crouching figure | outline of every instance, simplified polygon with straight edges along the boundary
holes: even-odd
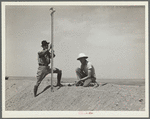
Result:
[[[76,86],[80,86],[87,87],[92,83],[95,83],[96,85],[96,87],[100,85],[96,82],[96,79],[95,70],[92,64],[90,63],[92,62],[87,61],[88,55],[87,57],[84,53],[80,53],[77,59],[78,60],[82,63],[81,64],[80,68],[78,68],[76,69],[76,73],[78,81],[76,84]]]

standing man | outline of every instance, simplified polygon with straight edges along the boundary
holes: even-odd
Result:
[[[81,62],[81,67],[76,69],[77,80],[78,79],[79,80],[77,84],[76,83],[77,87],[79,85],[83,85],[83,87],[85,87],[89,86],[89,85],[91,82],[96,83],[97,87],[98,86],[100,85],[96,82],[96,79],[95,70],[92,64],[90,64],[92,63],[86,60],[86,59],[89,57],[84,54],[85,53],[80,53],[77,59],[78,60]]]
[[[34,87],[34,96],[36,97],[38,87],[43,79],[45,78],[45,76],[49,74],[50,72],[51,74],[51,69],[48,65],[50,64],[51,52],[50,54],[51,45],[49,49],[48,46],[48,44],[50,43],[45,40],[44,40],[40,43],[42,43],[42,46],[43,50],[39,52],[38,53],[38,65],[39,65],[37,73],[37,81],[35,86]],[[62,73],[62,71],[57,68],[53,68],[53,73],[57,73],[57,85],[55,86],[62,86],[61,82],[60,84]],[[52,57],[55,57],[55,53],[54,56]]]

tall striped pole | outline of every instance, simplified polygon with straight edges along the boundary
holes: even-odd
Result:
[[[51,57],[51,92],[53,92],[53,53],[54,55],[53,48],[53,13],[56,11],[52,8],[49,9],[52,11],[51,14],[51,47],[52,45],[51,52],[52,56]]]

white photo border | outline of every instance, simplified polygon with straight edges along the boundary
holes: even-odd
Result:
[[[30,117],[36,118],[36,117],[40,118],[43,117],[41,118],[64,117],[68,117],[66,118],[75,117],[119,117],[148,117],[149,115],[149,71],[149,49],[148,45],[149,43],[148,38],[149,40],[148,24],[148,20],[149,22],[148,15],[148,1],[142,1],[134,2],[129,1],[123,2],[124,1],[118,2],[120,1],[112,2],[108,1],[104,2],[96,2],[98,1],[92,2],[86,2],[83,1],[79,2],[1,2],[2,20],[2,64],[2,118],[32,118]],[[92,111],[93,114],[91,115],[79,115],[79,111],[5,111],[5,9],[6,5],[19,6],[21,5],[26,6],[37,6],[58,5],[62,6],[64,5],[73,6],[77,5],[78,6],[82,5],[82,6],[86,5],[91,6],[99,6],[97,5],[104,6],[120,6],[137,5],[135,6],[141,5],[145,6],[145,50],[145,94],[146,98],[145,107],[145,111]],[[88,112],[90,111],[86,111],[84,112]]]

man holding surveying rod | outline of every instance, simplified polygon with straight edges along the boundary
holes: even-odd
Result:
[[[35,86],[34,87],[34,95],[36,98],[37,92],[38,86],[39,86],[41,82],[45,77],[47,75],[50,73],[52,73],[52,77],[50,78],[53,78],[53,73],[57,73],[57,85],[55,85],[60,87],[63,86],[60,82],[61,81],[62,71],[57,68],[53,67],[53,57],[55,57],[55,55],[53,49],[53,33],[51,34],[52,38],[52,43],[48,49],[49,42],[48,42],[45,40],[44,40],[41,42],[43,50],[39,52],[38,53],[38,63],[39,65],[37,73],[37,81]],[[52,10],[51,17],[51,19],[54,12],[53,8],[49,9]],[[51,69],[48,65],[50,64],[50,59],[52,59],[51,65]],[[51,88],[53,91],[52,87],[53,89],[52,79],[51,81]],[[51,22],[52,24],[52,31],[53,29],[53,18]]]
[[[45,76],[49,74],[50,72],[51,74],[51,69],[48,65],[50,64],[50,60],[52,56],[52,55],[50,51],[52,46],[50,44],[50,48],[48,48],[48,44],[50,43],[45,40],[44,40],[40,43],[42,43],[42,46],[43,50],[39,52],[38,53],[38,63],[39,65],[37,73],[37,81],[35,86],[34,87],[34,95],[36,98],[36,95],[38,87],[43,79],[45,78]],[[53,67],[53,73],[57,73],[57,85],[55,86],[62,86],[61,82],[60,84],[62,73],[62,71],[57,68]],[[55,54],[53,54],[53,57],[55,57]]]

